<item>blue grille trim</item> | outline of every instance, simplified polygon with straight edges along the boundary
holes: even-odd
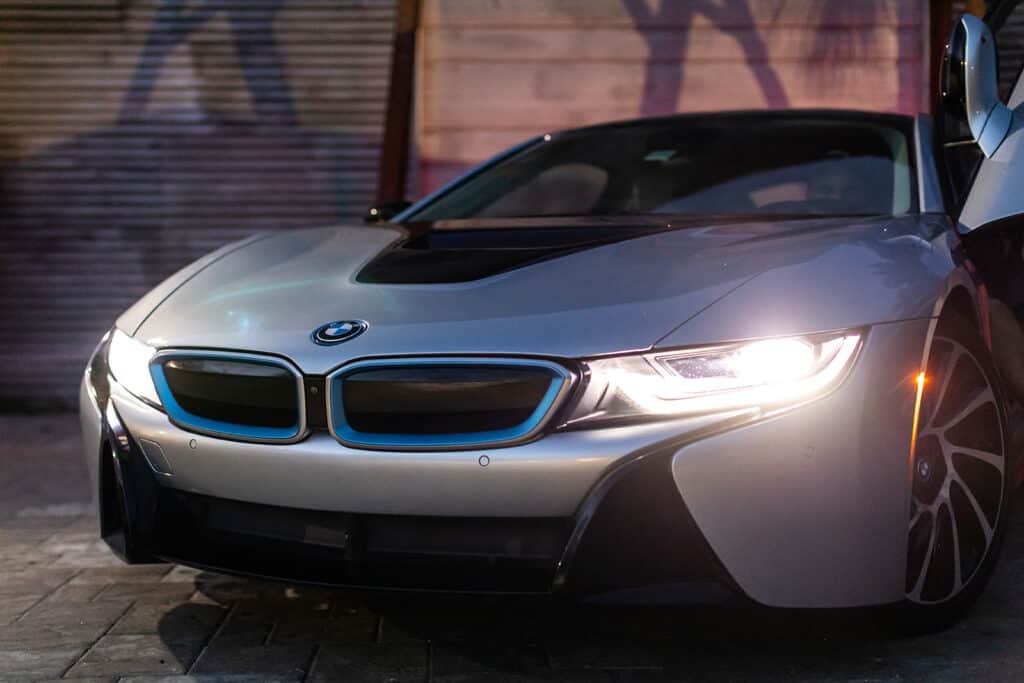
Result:
[[[344,445],[360,448],[406,450],[455,450],[508,445],[527,439],[537,433],[572,385],[573,375],[560,364],[542,360],[523,359],[455,358],[438,357],[434,358],[399,359],[363,361],[345,366],[328,377],[328,420],[331,433]],[[433,366],[454,365],[504,367],[525,367],[544,368],[554,373],[551,381],[540,402],[526,420],[512,428],[488,431],[438,434],[395,434],[360,432],[352,428],[346,420],[342,388],[344,378],[355,371],[371,368]]]
[[[155,356],[150,365],[150,372],[158,395],[169,417],[174,424],[186,430],[222,438],[247,441],[292,443],[305,435],[305,412],[301,376],[288,364],[276,360],[243,354],[207,352],[161,352]],[[285,428],[252,426],[220,421],[195,415],[184,409],[176,400],[164,374],[162,362],[176,358],[216,359],[267,365],[284,368],[295,376],[299,405],[299,422],[292,426]]]

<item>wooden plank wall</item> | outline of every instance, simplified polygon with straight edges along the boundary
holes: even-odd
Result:
[[[551,130],[614,119],[685,111],[772,107],[843,107],[912,113],[928,106],[930,85],[928,58],[928,0],[423,0],[418,62],[416,127],[421,193],[434,188],[460,170],[524,138]]]
[[[88,353],[121,310],[170,273],[221,244],[261,230],[282,230],[359,218],[373,199],[383,121],[394,18],[393,0],[0,0],[0,409],[72,406]]]

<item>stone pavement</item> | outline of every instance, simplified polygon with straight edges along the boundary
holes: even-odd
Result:
[[[0,417],[0,680],[178,681],[563,681],[775,680],[946,681],[1020,680],[1024,675],[1024,524],[1016,524],[991,588],[968,620],[943,634],[907,639],[881,633],[862,612],[811,613],[759,610],[568,610],[545,605],[473,600],[384,598],[240,579],[168,565],[130,567],[120,564],[98,540],[73,416]]]

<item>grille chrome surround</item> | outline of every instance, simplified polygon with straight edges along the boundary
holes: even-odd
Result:
[[[539,359],[491,357],[452,357],[436,356],[375,359],[358,361],[345,365],[329,374],[326,379],[327,414],[329,431],[343,445],[359,449],[402,451],[444,451],[509,446],[532,440],[543,429],[571,391],[576,381],[576,376],[567,368],[555,362]],[[497,430],[448,433],[393,433],[361,432],[353,428],[346,417],[343,395],[344,380],[348,376],[364,370],[458,367],[475,368],[494,368],[541,369],[550,373],[551,380],[542,397],[527,419],[512,427]]]
[[[287,444],[298,442],[308,435],[307,417],[303,376],[297,367],[282,358],[258,354],[205,350],[182,350],[171,349],[158,352],[150,362],[150,372],[164,408],[171,422],[184,430],[219,438],[250,442]],[[297,423],[290,427],[275,427],[248,425],[222,421],[193,414],[186,410],[175,397],[163,370],[163,364],[174,360],[206,360],[267,365],[284,369],[294,378],[297,403]]]

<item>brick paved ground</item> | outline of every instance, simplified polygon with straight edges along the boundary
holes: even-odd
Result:
[[[1007,680],[1024,678],[1024,523],[1015,526],[994,583],[970,618],[945,634],[901,640],[878,632],[864,613],[818,614],[729,610],[639,611],[610,610],[566,611],[540,606],[454,601],[365,600],[351,594],[238,579],[169,565],[130,567],[119,564],[97,539],[73,416],[46,417],[0,417],[0,681],[71,679],[90,681],[523,681],[812,680]]]

